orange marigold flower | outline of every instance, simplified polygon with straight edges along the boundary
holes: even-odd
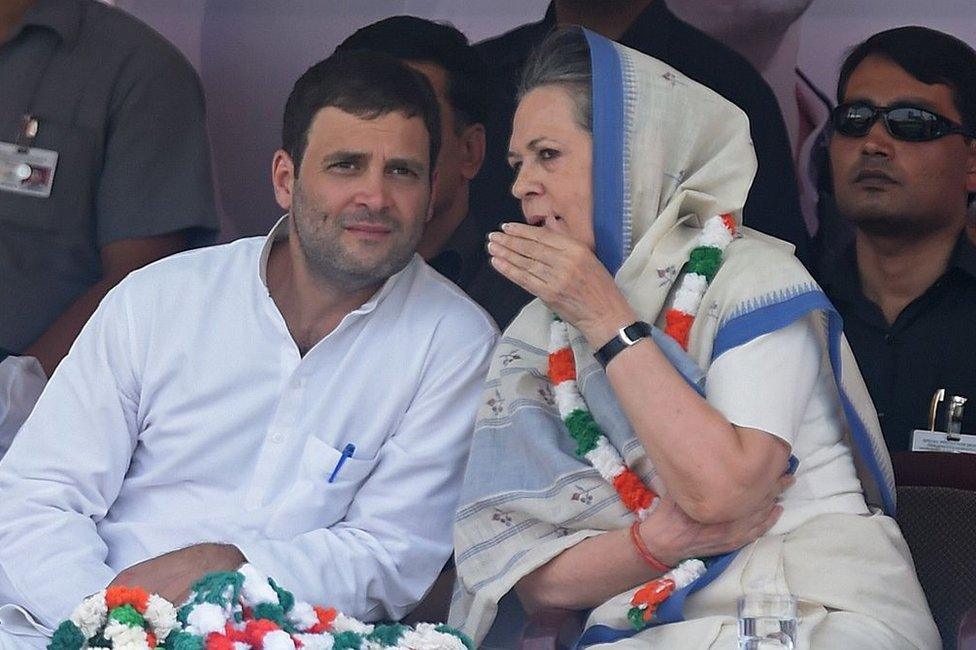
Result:
[[[694,316],[674,309],[671,309],[666,312],[666,322],[665,333],[681,345],[683,349],[687,350],[688,343],[691,327],[694,321]]]
[[[736,225],[733,217],[730,213],[726,213],[721,215],[722,220],[726,228],[734,235],[736,232]]]
[[[651,504],[655,495],[646,488],[640,479],[633,471],[628,468],[623,471],[614,478],[613,482],[613,486],[622,502],[628,509],[634,512],[648,508]]]
[[[217,632],[212,632],[207,635],[206,640],[205,650],[234,650],[234,642],[225,636]]]
[[[549,354],[548,361],[548,375],[554,386],[564,381],[575,380],[576,376],[575,362],[572,350],[566,347]]]
[[[125,604],[129,604],[141,614],[145,614],[147,606],[149,595],[145,590],[138,588],[130,588],[122,586],[115,586],[107,588],[105,597],[106,605],[109,611]]]
[[[272,621],[265,619],[247,621],[244,633],[245,638],[244,642],[252,646],[260,648],[262,644],[264,636],[269,632],[280,629],[279,626]]]
[[[330,630],[337,616],[337,611],[333,608],[326,609],[320,606],[315,606],[313,607],[319,622],[310,629],[309,632],[316,634]]]
[[[654,609],[658,605],[666,600],[673,592],[675,588],[675,582],[668,578],[659,578],[648,583],[634,594],[630,603],[634,606],[643,604],[648,606],[648,609]]]

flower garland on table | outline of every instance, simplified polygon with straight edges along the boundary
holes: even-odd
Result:
[[[475,650],[472,641],[458,630],[444,625],[421,623],[414,627],[398,624],[367,624],[328,608],[313,606],[297,599],[251,565],[245,564],[236,572],[208,574],[196,583],[188,601],[178,610],[158,596],[147,596],[143,590],[114,587],[83,602],[69,620],[60,625],[49,646],[49,650],[81,650],[85,648],[108,647],[127,650],[144,650],[157,647],[168,650],[368,650],[388,648],[403,650]],[[143,615],[140,620],[132,612]]]
[[[645,485],[603,433],[588,408],[578,386],[575,361],[566,324],[555,315],[550,328],[548,375],[554,387],[556,402],[559,413],[576,445],[576,455],[585,458],[614,489],[624,506],[633,513],[638,521],[643,521],[659,503],[659,496]],[[687,350],[689,333],[707,288],[721,264],[723,251],[736,235],[735,223],[730,214],[713,217],[706,221],[677,285],[673,305],[665,314],[666,325],[665,332]],[[628,618],[635,629],[641,629],[651,621],[656,610],[672,593],[691,584],[705,573],[706,567],[700,559],[687,559],[663,575],[649,582],[635,592],[632,598]]]

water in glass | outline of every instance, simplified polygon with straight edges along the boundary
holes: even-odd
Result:
[[[767,594],[750,594],[739,599],[739,618],[738,622],[739,650],[771,650],[778,649],[793,650],[796,638],[797,621],[796,610],[796,598],[791,595]]]

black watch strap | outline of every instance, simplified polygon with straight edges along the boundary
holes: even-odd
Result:
[[[637,321],[632,324],[618,330],[618,334],[594,353],[594,356],[604,369],[615,356],[641,339],[651,335],[651,327],[648,323],[641,321]]]

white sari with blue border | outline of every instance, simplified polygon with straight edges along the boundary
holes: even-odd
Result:
[[[844,410],[847,429],[843,432],[873,516],[839,515],[827,522],[836,540],[819,539],[818,528],[762,539],[740,551],[710,560],[708,574],[661,605],[650,628],[639,632],[627,626],[625,614],[632,589],[593,611],[577,647],[600,644],[661,641],[664,647],[710,647],[735,623],[735,602],[749,573],[762,566],[778,571],[780,588],[808,598],[807,620],[822,620],[832,611],[857,612],[889,634],[878,647],[936,647],[938,637],[903,541],[893,521],[895,495],[892,469],[871,401],[843,334],[840,317],[785,243],[746,229],[725,251],[723,264],[706,292],[685,352],[656,328],[654,339],[684,378],[703,394],[708,367],[720,355],[814,313],[822,315],[822,338]],[[660,62],[586,31],[593,73],[593,194],[597,254],[641,319],[661,325],[672,288],[706,218],[729,212],[739,219],[756,167],[746,115],[722,98]],[[519,579],[586,538],[629,525],[632,519],[614,492],[587,463],[574,455],[574,446],[557,412],[546,371],[549,311],[538,299],[524,309],[501,339],[488,377],[455,526],[457,580],[450,620],[480,642],[493,623],[500,604]],[[631,467],[660,494],[666,491],[582,336],[572,338],[581,391],[597,422]],[[884,583],[867,576],[831,578],[829,571],[817,570],[810,579],[800,580],[803,570],[791,569],[794,580],[785,580],[783,567],[796,565],[793,548],[802,549],[812,564],[829,562],[808,549],[812,546],[862,562],[876,562]],[[817,574],[826,575],[835,594],[817,583]],[[700,618],[707,623],[692,629],[689,619]]]

